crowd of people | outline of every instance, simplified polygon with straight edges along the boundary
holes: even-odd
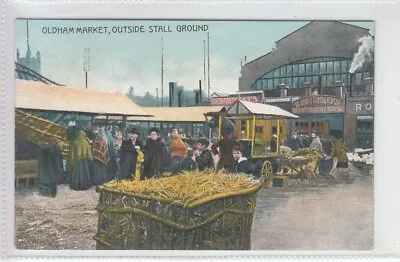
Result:
[[[179,133],[177,129],[173,129],[166,137],[162,137],[159,130],[155,128],[150,129],[148,135],[142,134],[135,128],[128,129],[126,139],[122,139],[120,133],[105,127],[97,128],[94,132],[90,126],[74,126],[68,126],[67,137],[69,144],[69,152],[63,168],[64,173],[62,181],[68,183],[72,190],[85,190],[93,186],[99,185],[115,179],[131,179],[135,177],[139,151],[143,152],[143,161],[140,168],[141,180],[156,177],[160,177],[167,172],[173,175],[185,171],[223,170],[232,173],[239,173],[252,174],[252,164],[243,155],[243,148],[239,141],[233,137],[233,130],[228,129],[224,130],[222,139],[210,141],[203,136],[190,145]],[[288,142],[287,146],[294,150],[306,147],[315,148],[323,152],[323,148],[319,137],[313,132],[310,138],[300,137],[294,132]],[[279,143],[274,135],[270,144],[271,151],[275,152]]]

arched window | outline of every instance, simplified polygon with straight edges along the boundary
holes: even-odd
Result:
[[[352,60],[350,59],[345,59],[319,58],[312,61],[301,61],[301,62],[284,65],[268,72],[253,83],[251,90],[269,90],[279,88],[280,84],[284,83],[290,88],[294,88],[301,87],[306,82],[308,82],[315,86],[329,87],[340,81],[346,84],[349,84],[350,78],[348,72],[350,68]],[[356,84],[361,84],[365,78],[371,75],[370,71],[374,68],[368,65],[371,63],[366,62],[363,66],[356,71],[355,79]]]

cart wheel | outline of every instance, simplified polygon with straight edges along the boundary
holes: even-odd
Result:
[[[270,182],[271,182],[273,174],[273,171],[271,162],[267,160],[265,160],[262,165],[261,170],[260,178],[263,180],[263,186],[266,187],[267,187]]]

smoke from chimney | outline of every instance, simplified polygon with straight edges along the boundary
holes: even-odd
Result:
[[[371,36],[365,36],[358,40],[359,43],[361,43],[357,53],[354,56],[351,66],[349,70],[349,73],[353,73],[359,68],[363,65],[364,62],[367,57],[371,58],[371,53],[374,49],[374,42]]]

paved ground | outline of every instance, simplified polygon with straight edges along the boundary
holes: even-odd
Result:
[[[258,200],[252,228],[252,249],[258,250],[262,249],[279,250],[367,250],[373,248],[373,176],[367,176],[358,171],[353,169],[357,176],[356,182],[349,184],[337,184],[325,180],[307,184],[302,183],[283,190],[279,188],[274,188],[261,191]]]
[[[373,248],[373,177],[358,174],[357,180],[352,184],[337,184],[324,180],[312,183],[300,182],[285,189],[275,188],[260,191],[252,229],[252,248],[258,250],[263,249],[286,250],[325,250],[329,249],[364,250]],[[95,242],[92,238],[97,229],[97,215],[94,209],[97,203],[98,195],[93,189],[86,191],[71,191],[66,185],[60,185],[56,199],[39,196],[36,189],[18,189],[15,194],[16,208],[16,231],[15,242],[18,249],[95,249]]]

